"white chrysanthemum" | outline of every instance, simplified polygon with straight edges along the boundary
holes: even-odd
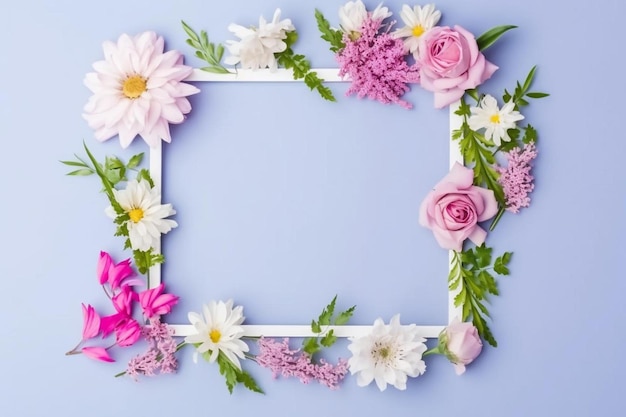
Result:
[[[368,16],[368,12],[364,4],[361,0],[350,1],[340,8],[338,14],[342,31],[348,33],[353,40],[358,39],[362,30],[363,23]],[[371,14],[372,20],[381,20],[391,16],[392,14],[387,7],[383,7],[381,2]]]
[[[86,75],[84,83],[93,93],[85,106],[83,116],[95,131],[95,138],[103,142],[118,134],[121,145],[125,149],[138,134],[153,148],[162,141],[171,142],[169,123],[178,124],[184,121],[184,115],[190,112],[191,106],[186,97],[199,92],[197,88],[181,81],[191,74],[192,68],[182,64],[183,56],[177,51],[164,52],[164,39],[153,32],[148,31],[133,37],[123,34],[116,43],[108,41],[103,43],[105,60],[93,63],[95,71]]]
[[[478,107],[471,108],[471,115],[468,120],[468,124],[471,129],[476,131],[485,127],[485,137],[492,140],[496,146],[500,146],[501,141],[509,142],[511,139],[506,130],[516,128],[516,122],[525,118],[519,112],[514,110],[514,105],[512,101],[507,102],[500,110],[495,98],[490,95],[485,95],[480,102]]]
[[[283,40],[287,38],[287,33],[296,30],[289,19],[280,20],[281,9],[276,9],[272,21],[268,23],[261,15],[258,28],[248,28],[235,24],[229,25],[228,30],[235,34],[241,41],[236,41],[228,40],[225,44],[230,54],[225,60],[225,63],[231,65],[241,64],[242,68],[249,69],[258,69],[269,68],[274,72],[277,68],[277,62],[274,54],[286,51],[287,45]]]
[[[412,8],[405,4],[402,8],[400,15],[406,26],[403,27],[392,33],[396,38],[404,38],[404,43],[406,50],[418,59],[421,53],[420,48],[421,40],[424,35],[438,23],[441,17],[441,12],[435,9],[434,4],[429,4],[422,7],[416,5]]]
[[[357,374],[357,385],[362,386],[368,385],[374,380],[381,391],[385,390],[388,383],[400,390],[406,389],[407,376],[416,377],[424,373],[426,369],[425,363],[422,359],[422,355],[426,350],[425,339],[420,335],[418,330],[414,324],[407,326],[401,326],[399,315],[395,315],[387,326],[380,318],[375,321],[370,334],[357,338],[351,338],[351,343],[348,347],[353,355],[348,362],[351,374]]]
[[[214,362],[218,357],[220,351],[241,371],[240,358],[244,359],[244,353],[249,350],[248,346],[240,339],[244,332],[241,325],[245,319],[242,306],[233,307],[233,300],[229,300],[225,303],[212,301],[203,306],[203,315],[193,312],[188,313],[189,320],[198,333],[186,337],[184,342],[197,345],[193,360],[197,362],[197,355],[210,351],[209,362]]]
[[[176,213],[171,204],[160,205],[161,195],[157,187],[151,187],[145,179],[138,180],[130,180],[124,190],[113,190],[115,199],[130,218],[126,223],[129,234],[130,243],[133,250],[147,251],[157,245],[161,235],[169,232],[172,228],[177,227],[176,221],[165,218]],[[110,205],[105,211],[112,218],[119,216]]]

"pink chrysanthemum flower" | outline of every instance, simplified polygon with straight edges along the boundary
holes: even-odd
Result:
[[[310,356],[306,353],[302,353],[297,349],[292,351],[289,347],[289,339],[286,338],[280,343],[272,339],[262,338],[258,341],[260,351],[256,358],[257,363],[261,366],[270,369],[274,378],[276,378],[280,375],[284,377],[297,377],[303,384],[308,384],[311,380],[315,380],[331,389],[337,389],[339,384],[344,378],[348,371],[348,364],[346,360],[339,360],[338,364],[334,366],[321,359],[319,364],[313,363]]]
[[[156,147],[162,141],[171,142],[169,124],[181,124],[192,108],[186,97],[199,92],[197,88],[181,81],[190,75],[193,69],[182,64],[183,60],[182,54],[173,50],[164,53],[164,39],[149,30],[132,38],[126,34],[121,35],[116,43],[108,41],[103,43],[105,60],[93,63],[95,71],[87,74],[83,83],[94,93],[85,106],[83,115],[91,128],[95,129],[95,138],[103,142],[118,134],[122,148],[127,148],[138,134],[152,147]]]
[[[523,150],[517,147],[506,154],[508,164],[508,168],[496,167],[500,175],[498,182],[502,185],[505,196],[507,206],[506,210],[517,214],[521,208],[530,206],[530,199],[529,195],[534,188],[534,178],[531,174],[532,162],[537,156],[537,150],[533,141],[524,146]]]
[[[382,19],[373,19],[371,16],[365,19],[360,36],[354,40],[345,32],[342,40],[346,46],[335,56],[340,66],[339,76],[348,75],[352,81],[346,95],[356,94],[358,98],[368,97],[385,104],[395,103],[407,109],[413,106],[400,98],[405,93],[410,90],[408,83],[419,83],[418,67],[414,64],[409,66],[405,59],[406,51],[402,40],[395,38],[387,32],[379,33],[382,26]]]

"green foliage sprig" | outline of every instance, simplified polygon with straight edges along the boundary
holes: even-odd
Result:
[[[324,347],[330,347],[336,342],[337,338],[334,334],[334,330],[329,328],[332,325],[342,325],[347,324],[354,312],[356,307],[355,305],[342,312],[335,316],[335,311],[337,296],[336,294],[331,302],[323,309],[317,320],[312,319],[311,326],[311,330],[318,336],[305,338],[303,341],[303,351],[307,353],[312,357]]]
[[[254,392],[264,394],[263,390],[258,385],[252,376],[248,372],[238,368],[220,350],[218,355],[217,362],[219,366],[219,373],[224,376],[227,387],[230,393],[232,394],[234,388],[237,384],[241,384],[246,388]],[[202,354],[205,360],[209,361],[211,353],[212,352],[208,351]]]
[[[343,41],[343,35],[341,31],[336,29],[332,28],[329,22],[319,10],[315,8],[315,16],[317,23],[318,28],[322,34],[321,38],[329,43],[331,52],[336,53],[340,51],[346,47]]]
[[[491,345],[496,347],[497,343],[485,320],[491,317],[485,304],[489,295],[498,295],[499,293],[493,272],[498,275],[509,275],[509,270],[507,266],[513,253],[507,252],[495,258],[493,263],[492,249],[483,245],[460,252],[455,251],[451,262],[452,266],[448,277],[449,291],[458,291],[454,301],[455,307],[462,307],[462,314],[461,321],[465,321],[470,318],[481,336]]]
[[[114,221],[117,227],[114,235],[125,237],[124,249],[132,248],[126,223],[130,218],[116,199],[113,191],[118,184],[128,181],[127,175],[129,171],[135,171],[137,180],[145,179],[153,188],[154,183],[147,168],[138,169],[143,159],[144,153],[133,155],[126,164],[119,158],[115,156],[106,156],[103,164],[98,162],[87,146],[83,144],[88,160],[75,155],[76,160],[59,161],[65,165],[78,168],[66,174],[72,176],[89,176],[94,174],[98,176],[103,186],[102,190],[106,195],[112,207],[117,215]],[[162,254],[153,252],[152,248],[147,251],[133,250],[133,256],[135,265],[140,273],[147,275],[150,268],[155,265],[163,263],[165,259]]]
[[[196,49],[195,55],[209,64],[208,66],[199,68],[202,70],[208,72],[220,74],[230,74],[231,72],[222,65],[221,61],[224,51],[224,47],[220,44],[215,44],[209,41],[206,31],[202,30],[199,35],[187,24],[183,21],[181,21],[184,30],[189,37],[186,41],[190,46]]]
[[[297,54],[293,51],[292,46],[298,39],[298,35],[296,31],[287,32],[287,36],[284,40],[287,46],[285,51],[274,54],[279,64],[288,69],[292,69],[294,80],[303,79],[305,83],[311,90],[315,90],[319,93],[321,97],[329,101],[337,101],[329,88],[323,84],[324,80],[319,78],[316,72],[311,70],[310,62],[306,59],[304,55]]]

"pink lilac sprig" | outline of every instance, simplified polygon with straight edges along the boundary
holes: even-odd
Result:
[[[370,15],[364,20],[361,34],[356,40],[352,40],[348,33],[344,33],[343,40],[345,47],[335,56],[340,66],[339,75],[343,76],[348,75],[352,81],[346,95],[356,94],[358,98],[366,97],[377,100],[383,104],[395,103],[410,110],[412,104],[400,98],[410,89],[407,83],[419,83],[419,67],[415,64],[409,66],[406,60],[406,51],[402,40],[394,37],[386,31],[380,33],[383,19],[372,19]]]
[[[149,346],[146,352],[138,355],[129,361],[127,369],[125,373],[134,379],[138,380],[139,375],[152,376],[159,374],[165,374],[177,372],[178,362],[175,354],[178,348],[177,344],[172,336],[173,332],[166,324],[162,323],[159,316],[151,318],[149,324],[144,326],[142,330],[142,334],[148,343]]]
[[[534,178],[531,172],[533,160],[537,157],[537,149],[533,141],[525,145],[523,149],[517,148],[505,153],[508,164],[507,168],[499,167],[496,168],[500,175],[498,182],[502,185],[507,206],[506,210],[513,213],[518,213],[521,208],[529,207],[530,203],[530,199],[529,194],[534,190]]]
[[[315,380],[331,389],[337,389],[339,384],[344,378],[348,371],[348,364],[346,360],[340,359],[335,366],[320,359],[320,364],[312,363],[310,355],[303,353],[298,349],[292,351],[289,347],[289,339],[285,338],[279,343],[273,339],[265,338],[260,338],[258,344],[260,349],[259,353],[256,357],[256,362],[261,366],[271,370],[274,378],[276,378],[280,375],[284,377],[297,377],[303,384],[308,384],[311,380]]]

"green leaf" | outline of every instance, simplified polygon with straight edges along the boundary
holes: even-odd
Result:
[[[306,338],[303,342],[303,351],[307,353],[312,356],[320,350],[320,347],[318,343],[317,338]]]
[[[80,169],[72,171],[66,174],[66,175],[73,176],[85,176],[92,175],[96,172],[90,168],[83,168],[85,169]]]
[[[526,93],[526,96],[531,98],[536,99],[547,97],[551,94],[539,92],[528,92],[530,93]]]
[[[466,94],[472,98],[478,103],[480,102],[480,99],[478,95],[478,91],[475,87],[474,89],[470,89],[466,90]]]
[[[149,184],[152,189],[154,187],[154,183],[150,175],[150,172],[146,169],[141,169],[137,174],[137,179],[138,181],[142,179],[147,181]]]
[[[314,320],[312,320],[311,324],[311,328],[312,332],[316,333],[320,333],[322,332],[320,324]]]
[[[315,16],[317,23],[318,28],[322,34],[321,38],[326,41],[330,44],[330,49],[334,54],[345,48],[345,44],[343,42],[343,36],[342,32],[338,30],[332,29],[328,21],[321,12],[317,9],[315,9]]]
[[[217,362],[219,366],[219,372],[225,377],[225,381],[230,394],[232,394],[234,388],[238,382],[238,374],[237,369],[227,357],[220,351],[218,355]]]
[[[537,132],[535,128],[529,124],[528,124],[525,129],[525,133],[523,138],[522,141],[524,144],[528,144],[531,142],[536,142],[536,141],[538,137]]]
[[[333,316],[337,297],[337,295],[335,295],[331,302],[326,306],[320,315],[318,319],[318,323],[322,326],[327,326],[331,324],[331,317]]]
[[[135,168],[140,164],[143,159],[144,154],[143,152],[132,156],[129,161],[126,165],[126,167],[130,169]]]
[[[491,264],[491,260],[492,248],[488,247],[487,248],[484,243],[476,248],[475,249],[477,264],[478,268],[483,268],[487,267]]]
[[[69,166],[82,167],[89,167],[84,162],[80,161],[58,161],[64,164]]]
[[[326,347],[330,347],[331,346],[337,341],[337,337],[335,335],[334,337],[334,332],[332,328],[321,340],[320,342],[322,346]]]
[[[256,382],[253,378],[248,372],[244,371],[238,373],[237,381],[241,383],[248,389],[251,391],[256,392],[262,394],[264,394],[263,390],[258,386]]]
[[[523,91],[528,91],[531,85],[535,75],[537,67],[535,66],[533,66],[529,72],[524,82],[523,89]]]
[[[486,270],[481,270],[478,276],[478,277],[486,288],[489,293],[493,295],[499,295],[499,292],[497,288],[496,282],[493,276]]]
[[[493,44],[506,32],[517,27],[513,25],[501,25],[503,26],[498,26],[491,29],[479,36],[476,40],[479,50],[483,51]]]
[[[336,325],[343,325],[347,323],[352,316],[356,308],[356,304],[348,309],[340,313],[334,321],[335,326]]]

